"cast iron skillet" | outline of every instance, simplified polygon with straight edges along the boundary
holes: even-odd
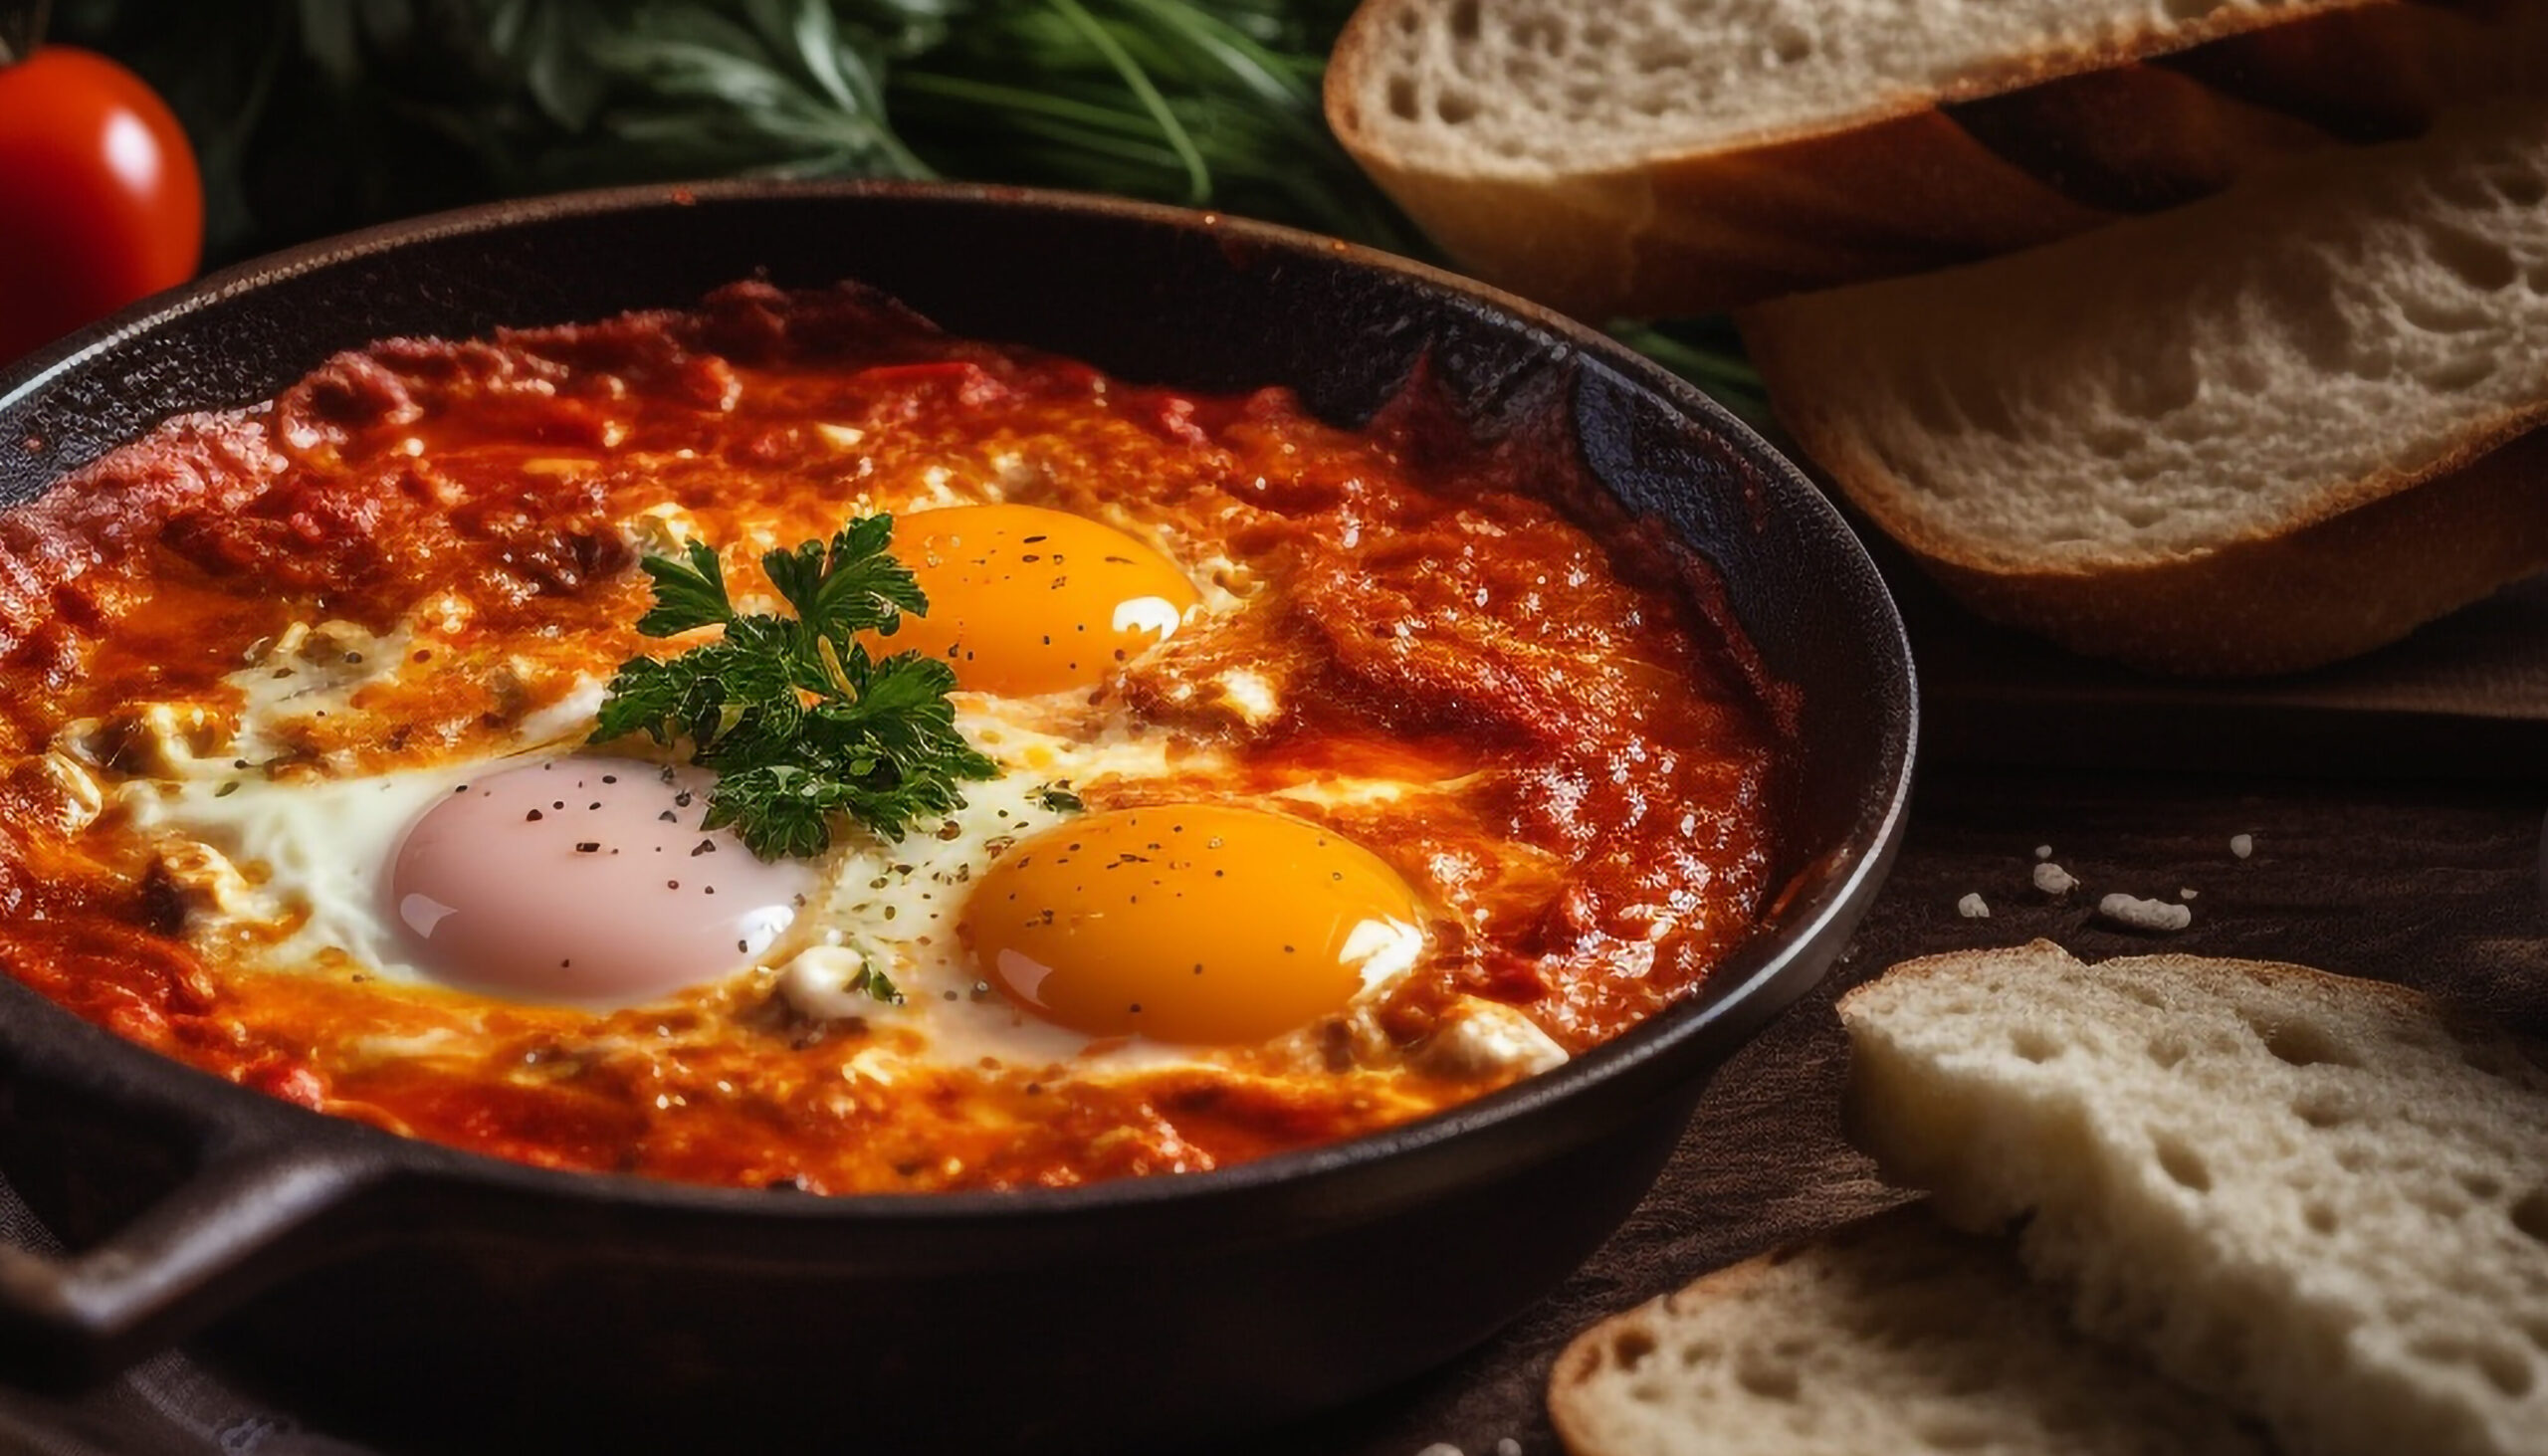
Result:
[[[1216,391],[1283,383],[1330,420],[1360,422],[1428,358],[1464,416],[1486,431],[1554,413],[1572,426],[1589,469],[1634,513],[1661,518],[1714,566],[1758,651],[1804,702],[1784,908],[1694,1000],[1559,1070],[1476,1104],[1372,1138],[1211,1173],[1016,1195],[816,1198],[535,1170],[396,1138],[258,1096],[112,1039],[0,976],[0,1166],[80,1254],[0,1258],[0,1355],[19,1379],[81,1379],[185,1337],[296,1406],[376,1437],[483,1448],[490,1426],[532,1439],[761,1447],[802,1438],[854,1450],[1120,1450],[1266,1424],[1380,1388],[1474,1344],[1552,1287],[1603,1238],[1652,1181],[1712,1069],[1822,974],[1876,890],[1899,839],[1916,730],[1911,662],[1893,607],[1855,538],[1789,464],[1696,391],[1594,331],[1454,278],[1336,242],[1223,218],[1086,198],[969,187],[748,184],[605,192],[470,210],[357,235],[239,268],[148,304],[0,375],[0,506],[14,505],[173,412],[262,400],[338,349],[401,332],[455,335],[692,303],[715,286],[755,273],[794,287],[855,278],[893,293],[957,333],[1060,350],[1131,378]]]

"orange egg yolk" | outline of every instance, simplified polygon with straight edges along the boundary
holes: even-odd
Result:
[[[1307,1025],[1410,966],[1423,948],[1418,904],[1407,884],[1378,856],[1320,826],[1255,809],[1209,805],[1175,805],[1100,812],[1066,822],[1022,841],[977,880],[961,925],[978,966],[1017,1004],[1063,1026],[1097,1037],[1136,1035],[1167,1042],[1227,1045],[1260,1042]]]
[[[1095,686],[1119,663],[1172,635],[1200,598],[1191,582],[1156,549],[1110,526],[1063,512],[1012,504],[926,511],[897,518],[892,552],[912,569],[929,601],[925,616],[905,616],[897,632],[869,645],[886,653],[916,650],[950,662],[961,688],[1010,696],[1030,696]]]

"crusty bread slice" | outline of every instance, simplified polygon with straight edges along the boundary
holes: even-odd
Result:
[[[1959,262],[2076,232],[2116,216],[2197,196],[2256,167],[2336,141],[2412,134],[2442,100],[2519,81],[2503,31],[2539,31],[2527,0],[2496,17],[2482,0],[1366,0],[1340,39],[1327,76],[1327,113],[1345,147],[1469,272],[1588,317],[1697,312],[1780,293]]]
[[[2189,206],[1964,269],[1773,302],[1739,315],[1779,417],[1810,458],[1880,526],[1971,607],[2084,651],[2168,671],[2215,674],[2291,670],[2367,650],[2548,563],[2548,95],[2456,112],[2419,140],[2309,159]]]
[[[2024,1220],[2019,1249],[2030,1272],[2072,1292],[2072,1319],[2091,1333],[2148,1351],[2165,1372],[2258,1413],[2292,1456],[2548,1453],[2548,1076],[2526,1047],[2454,1025],[2410,990],[2289,965],[2160,954],[2085,965],[2046,941],[2012,949],[1954,953],[1908,962],[1843,997],[1839,1013],[1851,1039],[1850,1129],[1892,1177],[1935,1190],[1938,1212],[1964,1228],[1990,1229]]]
[[[1575,1339],[1556,1363],[1548,1400],[1559,1434],[1574,1456],[1893,1456],[1942,1451],[2020,1456],[2267,1456],[2264,1441],[2225,1407],[2185,1391],[2069,1330],[2056,1301],[2026,1279],[2006,1242],[1956,1234],[1915,1204],[1714,1273],[1673,1294],[1606,1320]]]

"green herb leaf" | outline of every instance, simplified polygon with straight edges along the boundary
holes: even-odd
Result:
[[[639,563],[653,581],[655,606],[638,622],[638,629],[647,636],[669,637],[702,627],[730,623],[734,618],[717,553],[701,541],[688,542],[685,561],[659,556],[644,556]]]
[[[815,540],[765,554],[761,563],[782,597],[795,609],[799,621],[811,625],[844,651],[855,633],[871,629],[890,635],[903,611],[926,615],[927,601],[909,568],[887,552],[893,525],[889,515],[857,520],[837,533],[828,544]]]
[[[883,971],[877,969],[869,962],[847,983],[850,990],[864,993],[872,999],[888,1004],[897,1005],[904,1004],[905,998],[894,983]]]
[[[660,744],[687,738],[694,762],[719,771],[705,823],[710,828],[732,826],[748,848],[765,859],[817,855],[831,844],[835,818],[845,816],[898,840],[914,818],[961,807],[960,781],[992,777],[997,766],[966,742],[953,718],[954,670],[914,652],[873,661],[857,636],[890,629],[904,611],[925,612],[926,602],[909,569],[890,555],[891,517],[854,520],[831,539],[768,552],[762,563],[796,617],[734,612],[714,549],[694,541],[685,561],[647,560],[656,601],[638,627],[652,637],[723,624],[724,635],[671,659],[633,658],[613,676],[591,738],[598,743],[641,731]]]

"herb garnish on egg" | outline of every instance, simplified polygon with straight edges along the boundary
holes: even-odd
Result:
[[[719,772],[704,827],[730,826],[762,859],[819,854],[832,842],[831,816],[841,813],[897,841],[914,817],[960,807],[959,780],[990,778],[997,767],[963,739],[947,696],[956,683],[949,665],[914,651],[873,660],[856,635],[894,633],[903,614],[926,615],[927,600],[909,568],[888,553],[894,520],[879,514],[852,520],[831,538],[766,552],[760,564],[795,617],[736,612],[714,547],[692,540],[683,559],[649,556],[640,561],[652,582],[654,603],[636,626],[649,637],[669,637],[716,625],[724,634],[667,660],[642,655],[623,664],[610,684],[590,740],[600,743],[642,730],[660,745],[684,736],[692,742],[691,761]]]

